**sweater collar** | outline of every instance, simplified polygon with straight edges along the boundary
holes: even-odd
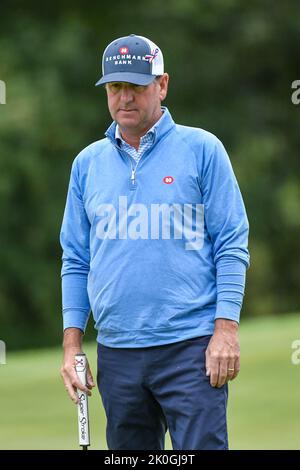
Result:
[[[162,107],[163,114],[161,117],[148,132],[154,132],[154,143],[158,142],[161,138],[165,136],[175,125],[175,124],[170,113],[166,107]],[[116,128],[117,124],[114,120],[105,133],[105,136],[111,140],[114,145],[117,145],[116,134]]]

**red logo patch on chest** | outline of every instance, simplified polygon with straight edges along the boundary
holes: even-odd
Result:
[[[163,178],[163,182],[166,184],[170,184],[174,182],[174,178],[171,176],[167,176]]]

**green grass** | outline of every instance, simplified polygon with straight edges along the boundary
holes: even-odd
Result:
[[[228,416],[230,447],[234,449],[300,449],[300,402],[299,398],[300,380],[300,367],[291,363],[291,344],[294,339],[300,339],[300,318],[297,314],[279,317],[268,317],[258,320],[244,321],[240,329],[241,351],[241,371],[238,379],[230,383]],[[59,349],[38,351],[7,353],[7,365],[0,365],[1,402],[0,435],[0,449],[78,449],[77,424],[77,409],[68,398],[59,375],[61,353]],[[92,445],[92,449],[105,449],[105,417],[99,395],[96,389],[89,403],[90,407]],[[96,348],[94,344],[88,344],[85,348],[94,371],[96,370]],[[170,442],[168,437],[166,446],[170,449]]]

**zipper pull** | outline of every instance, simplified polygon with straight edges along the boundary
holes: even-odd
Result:
[[[131,190],[135,190],[137,185],[136,184],[135,171],[132,169],[130,178],[129,183],[129,187],[130,185],[129,189]]]
[[[131,177],[131,181],[134,186],[135,183],[135,172],[132,168]]]

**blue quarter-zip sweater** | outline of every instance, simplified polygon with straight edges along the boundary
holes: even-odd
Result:
[[[115,136],[116,123],[112,123],[104,139],[94,142],[79,153],[73,163],[60,239],[63,250],[62,283],[64,328],[75,327],[85,330],[91,309],[98,334],[97,341],[109,347],[141,347],[166,344],[213,333],[215,318],[225,318],[238,321],[243,300],[246,269],[249,265],[248,240],[248,222],[241,194],[228,156],[221,142],[212,134],[204,130],[175,124],[166,108],[164,116],[154,128],[154,143],[143,155],[133,176],[131,157],[119,148]]]

